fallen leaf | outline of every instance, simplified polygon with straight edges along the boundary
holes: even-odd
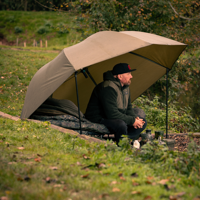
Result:
[[[150,180],[154,179],[154,177],[148,176],[147,179]]]
[[[75,163],[79,166],[81,166],[83,165],[79,162]]]
[[[41,161],[41,157],[40,157],[33,159],[37,162],[40,162]]]
[[[110,195],[107,194],[103,194],[99,196],[100,199],[104,199]]]
[[[88,178],[89,174],[84,174],[86,175],[81,175],[82,178]]]
[[[179,193],[178,193],[172,196],[172,195],[168,198],[171,200],[175,200],[180,199],[178,198],[186,194],[185,192],[181,192]]]
[[[24,179],[20,176],[18,176],[17,180],[19,181],[23,181]]]
[[[112,191],[115,192],[120,192],[120,189],[118,188],[113,188]]]
[[[144,183],[149,184],[150,184],[151,186],[152,182],[148,180]]]
[[[23,147],[19,147],[16,149],[22,150],[25,148]]]
[[[57,170],[59,168],[57,167],[48,167],[53,170]]]
[[[176,188],[175,185],[171,185],[167,187],[170,189],[175,189]]]
[[[83,158],[85,159],[89,159],[91,158],[87,157],[84,153],[83,156]]]
[[[165,184],[170,180],[168,179],[162,179],[162,180],[157,183],[159,183],[163,185]]]
[[[148,195],[148,196],[145,197],[144,200],[148,200],[153,198],[152,197]]]
[[[125,158],[124,161],[128,161],[132,158]]]
[[[42,157],[40,154],[37,154],[37,156]]]
[[[139,191],[133,191],[130,193],[134,195],[135,194],[141,194],[141,192]]]
[[[103,163],[101,163],[97,165],[99,169],[100,168],[105,168],[107,166]]]
[[[16,164],[16,162],[10,162],[7,164],[11,165],[12,164]]]
[[[112,180],[111,185],[117,184],[117,181],[113,181]]]
[[[65,192],[67,190],[67,186],[64,186],[63,189]]]
[[[56,182],[56,180],[54,179],[50,179],[52,178],[49,177],[45,178],[46,183]]]
[[[186,194],[186,192],[182,192],[175,194],[176,196],[180,197]]]
[[[62,187],[62,185],[60,184],[56,184],[52,187],[58,188],[56,187]]]
[[[122,174],[124,173],[119,173],[118,175],[119,177],[124,175]]]
[[[178,200],[178,197],[174,196],[170,196],[169,199],[172,200]]]
[[[28,139],[28,135],[24,137],[24,139]]]
[[[140,184],[134,180],[132,180],[132,185],[134,186],[138,186]]]
[[[120,176],[120,179],[124,181],[127,180],[122,176]]]
[[[2,196],[1,198],[0,196],[0,200],[9,200],[8,197],[4,196]]]

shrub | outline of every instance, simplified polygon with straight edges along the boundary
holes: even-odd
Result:
[[[65,25],[65,24],[61,22],[62,23],[58,23],[56,27],[57,33],[60,34],[60,35],[69,33],[69,31],[67,25]]]
[[[23,31],[24,30],[20,27],[17,26],[13,29],[15,29],[15,33],[22,33]]]
[[[38,34],[44,34],[49,32],[49,28],[45,26],[41,26],[37,31]]]
[[[13,16],[8,16],[5,21],[10,22],[11,23],[16,22],[15,16],[11,15]]]
[[[53,27],[53,26],[52,22],[47,20],[44,25],[45,26],[50,28]]]
[[[172,103],[171,105],[169,101],[168,114],[168,120],[169,130],[173,131],[174,132],[178,132],[182,133],[184,132],[199,131],[200,129],[200,124],[197,119],[193,118],[191,114],[191,108],[188,106],[178,109],[176,106],[177,102]],[[136,106],[141,108],[145,111],[148,124],[153,126],[158,129],[163,130],[165,130],[166,126],[166,105],[163,103],[159,102],[159,97],[157,96],[151,101],[145,96],[141,96],[134,101],[133,106]]]

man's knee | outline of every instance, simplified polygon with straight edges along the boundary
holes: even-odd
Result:
[[[117,119],[116,122],[116,128],[117,130],[122,132],[127,131],[127,125],[123,120]]]

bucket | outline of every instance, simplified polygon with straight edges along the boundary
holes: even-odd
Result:
[[[169,150],[174,150],[175,140],[173,139],[163,139],[164,143],[165,141],[167,145]]]

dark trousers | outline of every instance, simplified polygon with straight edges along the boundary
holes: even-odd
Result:
[[[142,118],[145,122],[145,123],[142,128],[135,129],[133,126],[128,126],[123,120],[117,119],[104,119],[100,122],[103,124],[108,128],[111,133],[115,135],[115,139],[118,144],[119,141],[122,137],[122,135],[128,135],[129,138],[135,140],[139,138],[140,137],[140,133],[145,129],[147,125],[147,121],[143,118]]]

